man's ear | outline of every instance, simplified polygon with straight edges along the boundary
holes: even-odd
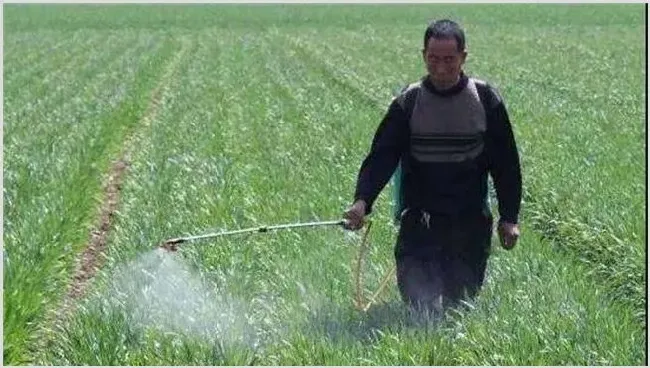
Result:
[[[468,53],[465,49],[462,53],[462,63],[465,63]]]

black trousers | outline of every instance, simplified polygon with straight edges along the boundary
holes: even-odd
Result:
[[[489,211],[475,213],[456,217],[432,216],[423,211],[409,209],[402,215],[395,251],[398,287],[403,301],[417,309],[438,310],[457,305],[460,301],[474,298],[483,285],[486,267],[489,256],[492,233],[493,218]]]

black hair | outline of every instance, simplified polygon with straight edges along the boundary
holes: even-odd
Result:
[[[433,22],[431,22],[427,28],[424,35],[424,49],[426,49],[428,42],[430,38],[439,39],[455,39],[457,43],[458,51],[463,51],[465,48],[465,35],[463,30],[458,23],[448,19],[444,19]]]

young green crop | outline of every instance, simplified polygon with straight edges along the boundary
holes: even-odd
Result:
[[[147,7],[146,17],[126,6],[88,8],[67,6],[9,6],[5,12],[7,34],[5,159],[5,362],[12,364],[173,365],[324,364],[355,365],[470,365],[505,364],[637,365],[645,361],[644,294],[644,265],[643,138],[643,15],[641,6],[458,5],[454,6],[272,6],[239,15],[240,6]],[[508,104],[522,153],[526,195],[522,220],[524,238],[512,253],[495,248],[485,289],[475,306],[439,322],[419,320],[405,312],[394,285],[367,314],[354,310],[352,270],[360,235],[332,228],[295,230],[224,238],[185,245],[174,255],[160,255],[154,249],[160,241],[171,237],[255,226],[339,218],[351,199],[359,164],[396,86],[418,79],[422,72],[420,47],[425,21],[439,14],[457,17],[466,24],[470,54],[467,71],[493,82],[501,90]],[[55,325],[46,319],[46,302],[56,309],[101,200],[101,179],[127,143],[133,148],[109,235],[106,261],[74,314]],[[393,229],[386,190],[376,204],[364,277],[368,290],[375,290],[380,277],[392,266]],[[47,36],[52,28],[72,37],[73,42]],[[63,54],[64,45],[77,45],[79,57]],[[51,54],[33,50],[50,41],[56,50]],[[43,88],[18,88],[23,84],[34,86],[41,76],[48,81]],[[34,69],[24,71],[20,59],[34,61]],[[92,29],[87,39],[78,27]],[[62,124],[77,115],[76,124]]]

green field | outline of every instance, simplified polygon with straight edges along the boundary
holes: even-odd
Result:
[[[249,6],[237,5],[4,5],[4,251],[4,365],[79,365],[635,365],[647,365],[646,137],[645,5],[424,5]],[[393,282],[382,300],[365,313],[353,308],[353,272],[362,233],[350,233],[338,228],[301,229],[215,239],[184,245],[178,253],[164,254],[155,247],[166,238],[266,225],[339,219],[352,199],[357,171],[395,89],[424,74],[420,51],[427,21],[452,16],[466,28],[469,55],[465,71],[497,86],[506,100],[521,153],[524,183],[522,237],[516,249],[506,253],[495,239],[486,286],[475,305],[439,321],[422,321],[404,311]],[[66,299],[78,262],[92,237],[106,199],[105,190],[118,159],[127,163],[106,234],[106,246],[82,298]],[[377,200],[363,277],[369,294],[393,263],[394,228],[390,216],[389,186]]]

